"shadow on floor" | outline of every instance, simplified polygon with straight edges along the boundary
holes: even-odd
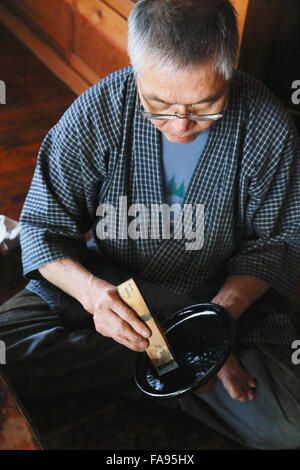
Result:
[[[47,449],[54,450],[186,450],[239,450],[244,448],[218,434],[198,422],[178,409],[165,408],[146,399],[131,401],[110,396],[93,394],[85,397],[81,396],[75,396],[60,400],[54,399],[28,401],[24,401],[25,406],[33,421]]]

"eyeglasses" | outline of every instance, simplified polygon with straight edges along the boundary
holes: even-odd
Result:
[[[137,95],[136,104],[137,108],[142,115],[142,116],[150,119],[159,120],[165,120],[184,119],[188,119],[196,121],[216,121],[223,118],[225,110],[227,109],[227,102],[221,113],[216,114],[212,114],[198,115],[187,112],[184,116],[180,116],[176,113],[172,114],[168,114],[152,113],[145,111],[141,102],[140,97],[137,91]]]

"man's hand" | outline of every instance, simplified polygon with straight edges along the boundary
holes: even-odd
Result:
[[[148,346],[147,338],[151,335],[151,331],[125,303],[120,298],[116,287],[102,280],[93,277],[87,292],[84,308],[93,315],[94,324],[97,332],[106,337],[110,337],[119,343],[134,351],[141,352],[145,350]]]
[[[85,268],[81,264],[78,260],[66,258],[53,261],[39,268],[39,270],[43,277],[56,286],[79,301],[87,311],[93,315],[96,331],[104,336],[113,338],[117,342],[135,351],[144,351],[148,346],[148,342],[146,338],[151,335],[151,331],[138,317],[130,308],[123,303],[118,294],[116,287],[109,283],[101,279],[96,277]]]

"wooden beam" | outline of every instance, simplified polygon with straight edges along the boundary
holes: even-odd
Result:
[[[0,3],[0,21],[18,37],[42,62],[60,79],[74,92],[78,95],[82,93],[92,85],[77,73],[60,58],[56,55],[54,51],[30,31],[31,30],[12,14],[2,5]]]
[[[100,79],[105,77],[101,77],[91,68],[79,57],[74,53],[73,52],[70,56],[70,65],[81,73],[82,76],[86,77],[89,82],[89,83],[93,84],[97,83]]]
[[[105,37],[117,48],[125,54],[127,54],[127,21],[114,10],[100,0],[74,0],[74,5],[79,13]]]
[[[131,11],[135,4],[135,2],[131,0],[103,0],[104,2],[110,6],[125,18],[127,19]]]
[[[247,15],[249,3],[249,0],[231,0],[231,2],[235,8],[237,12],[238,16],[238,25],[240,41],[240,46],[241,46],[244,30]]]

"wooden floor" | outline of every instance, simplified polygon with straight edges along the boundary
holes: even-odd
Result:
[[[6,83],[6,104],[0,106],[0,213],[12,218],[18,220],[32,177],[39,149],[45,136],[52,126],[56,124],[60,117],[77,96],[64,84],[9,31],[0,22],[0,79]]]

